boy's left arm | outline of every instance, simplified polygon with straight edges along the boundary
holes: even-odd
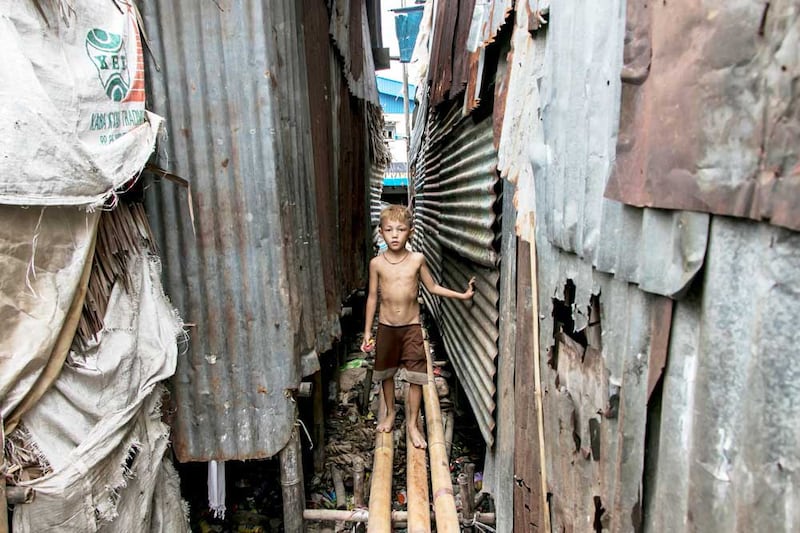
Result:
[[[432,294],[444,297],[464,300],[468,300],[472,298],[474,294],[474,289],[475,277],[472,277],[469,281],[466,291],[462,293],[444,287],[435,282],[423,258],[420,270],[420,279],[428,291]]]

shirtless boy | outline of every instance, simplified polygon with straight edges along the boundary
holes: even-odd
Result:
[[[407,411],[407,430],[415,447],[424,448],[428,445],[417,424],[422,394],[421,386],[427,384],[427,365],[421,329],[418,289],[420,280],[430,293],[439,296],[464,300],[472,299],[474,278],[470,280],[466,291],[461,293],[442,287],[436,283],[426,265],[423,254],[406,250],[406,244],[412,233],[410,215],[405,207],[394,205],[386,208],[381,212],[379,232],[389,248],[369,262],[369,288],[362,350],[371,351],[373,344],[371,332],[380,288],[380,306],[376,345],[376,359],[373,376],[376,381],[382,381],[383,396],[386,409],[377,426],[379,432],[392,432],[395,418],[394,376],[400,365],[405,366],[409,387],[406,401]]]

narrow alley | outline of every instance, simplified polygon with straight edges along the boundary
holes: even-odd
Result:
[[[244,533],[299,532],[793,532],[800,531],[800,374],[792,362],[800,304],[800,9],[797,0],[663,0],[659,2],[538,0],[0,0],[0,327],[0,503],[0,533],[76,532]]]

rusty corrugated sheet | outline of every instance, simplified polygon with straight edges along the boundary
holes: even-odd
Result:
[[[617,167],[605,191],[607,196],[633,205],[692,210],[762,220],[800,231],[800,151],[797,140],[800,123],[800,101],[796,96],[799,79],[800,15],[795,1],[762,2],[717,0],[699,3],[687,0],[628,4],[628,39],[622,76],[624,83]]]
[[[537,223],[555,246],[590,260],[598,269],[638,285],[649,292],[673,296],[684,290],[702,266],[707,238],[708,215],[698,213],[635,209],[604,198],[602,192],[615,161],[615,139],[619,108],[621,55],[624,36],[624,11],[622,1],[613,4],[562,2],[552,7],[546,31],[529,32],[530,11],[516,12],[516,25],[512,39],[511,71],[505,93],[505,111],[500,139],[499,158],[503,174],[517,183],[518,233],[530,240],[527,228],[538,204]],[[603,27],[596,26],[596,20],[605,20]]]
[[[460,105],[451,105],[449,112],[429,115],[429,135],[423,148],[424,174],[419,173],[419,162],[414,179],[416,194],[414,247],[424,253],[434,278],[442,285],[462,291],[470,277],[476,276],[476,293],[471,304],[454,300],[433,298],[425,292],[424,297],[434,315],[438,319],[445,347],[473,408],[484,438],[490,446],[494,439],[495,382],[498,332],[499,276],[497,246],[497,190],[498,180],[490,116],[478,122],[461,118]]]
[[[800,529],[800,473],[795,465],[800,464],[798,425],[800,418],[800,370],[796,364],[797,318],[800,314],[799,234],[762,223],[713,216],[703,285],[676,305],[660,409],[649,423],[654,427],[648,449],[657,456],[646,478],[645,531],[736,531],[792,532]]]
[[[329,31],[339,53],[344,60],[344,73],[352,94],[358,98],[379,105],[378,94],[366,6],[364,0],[333,0],[330,5],[331,17]]]
[[[431,87],[430,103],[433,108],[446,100],[451,100],[460,94],[467,83],[470,72],[470,54],[467,49],[467,42],[472,22],[472,16],[476,0],[455,0],[447,2],[441,2],[437,4],[430,50],[430,66],[428,70]]]
[[[309,91],[300,4],[293,1],[199,3],[188,1],[148,3],[141,9],[160,72],[150,63],[152,107],[167,118],[167,138],[160,146],[158,165],[190,181],[194,221],[190,215],[188,191],[165,181],[148,190],[148,210],[163,257],[167,291],[187,323],[193,323],[185,355],[180,358],[174,382],[174,448],[180,461],[271,457],[284,446],[293,429],[296,407],[289,393],[300,382],[300,355],[328,349],[339,330],[336,298],[348,287],[363,282],[363,266],[356,268],[358,244],[350,258],[324,274],[322,258],[338,258],[333,242],[321,242],[319,223],[346,222],[340,242],[366,243],[366,216],[335,211],[336,199],[320,202],[327,176],[336,176],[337,198],[348,195],[366,202],[366,128],[360,106],[353,104],[346,90],[343,98],[331,98],[326,113],[335,114],[346,135],[342,155],[332,163],[325,149],[313,147],[312,134],[319,140],[326,121],[310,123],[310,100],[324,99],[325,87]],[[314,36],[314,45],[323,50],[328,37],[326,32]],[[331,95],[340,81],[331,73]],[[325,72],[336,72],[335,63],[328,63]],[[358,197],[348,187],[363,191]]]

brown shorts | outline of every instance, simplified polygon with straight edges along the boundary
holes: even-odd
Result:
[[[401,326],[392,326],[379,323],[376,337],[376,358],[373,376],[374,381],[382,381],[394,376],[401,365],[405,370],[405,379],[410,383],[422,385],[428,384],[427,365],[422,332],[420,323]]]

